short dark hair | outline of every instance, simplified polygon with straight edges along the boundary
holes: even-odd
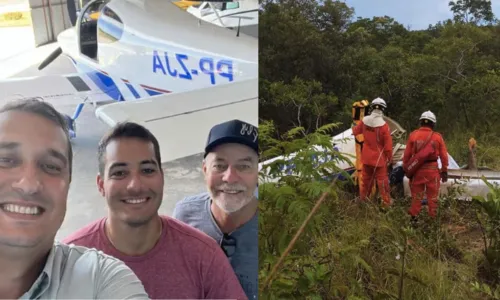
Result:
[[[158,141],[154,135],[147,129],[143,126],[133,122],[123,122],[116,125],[103,137],[99,143],[98,148],[98,153],[99,173],[104,177],[104,167],[105,165],[104,156],[107,146],[111,141],[122,138],[136,138],[153,144],[155,153],[155,157],[159,165],[161,173],[163,173],[161,166],[161,160],[160,149]]]
[[[9,102],[0,108],[0,113],[12,111],[17,111],[31,113],[42,117],[52,122],[62,129],[64,133],[67,140],[69,169],[69,177],[70,183],[72,178],[72,169],[73,155],[72,146],[68,129],[68,123],[65,116],[57,111],[50,103],[44,101],[43,98],[37,97],[27,98],[17,100],[13,100]]]

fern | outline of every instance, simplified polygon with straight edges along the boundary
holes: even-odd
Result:
[[[330,132],[337,124],[326,125],[311,133],[296,129],[276,138],[272,125],[268,122],[262,141],[267,141],[265,153],[276,155],[265,157],[271,162],[261,166],[259,177],[259,281],[264,283],[321,195],[326,192],[327,197],[284,260],[270,284],[258,297],[261,299],[397,299],[400,293],[403,299],[480,299],[484,295],[494,295],[497,290],[496,284],[490,283],[487,288],[472,290],[469,283],[477,280],[476,271],[477,263],[470,258],[464,262],[457,262],[448,253],[458,251],[446,229],[438,233],[442,242],[437,245],[436,238],[438,232],[427,218],[422,221],[429,226],[414,231],[407,228],[409,224],[407,210],[410,202],[406,199],[397,199],[392,209],[385,213],[380,212],[376,205],[368,203],[360,205],[350,200],[354,198],[343,188],[353,182],[349,175],[338,167],[339,163],[352,161],[347,155],[338,151],[332,146]],[[500,243],[500,233],[497,238],[494,221],[500,219],[499,206],[500,193],[494,185],[490,185],[491,191],[489,196],[474,201],[487,232],[489,262],[491,266],[500,266],[500,262],[494,257],[500,257],[494,250]],[[442,212],[446,218],[453,216],[464,219],[464,215],[447,208]],[[340,174],[345,179],[330,187],[331,179]],[[436,256],[436,247],[443,255]]]
[[[473,202],[476,206],[477,210],[477,219],[483,231],[484,247],[484,262],[480,268],[486,271],[481,276],[490,283],[495,285],[500,284],[500,212],[500,187],[490,184],[483,175],[482,180],[488,187],[489,191],[486,197],[478,196],[473,197]]]

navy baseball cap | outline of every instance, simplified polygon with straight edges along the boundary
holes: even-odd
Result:
[[[251,124],[244,122],[240,120],[232,120],[219,124],[215,125],[210,131],[206,145],[204,157],[209,153],[216,147],[222,144],[231,143],[236,143],[245,145],[251,148],[258,154],[258,128]]]

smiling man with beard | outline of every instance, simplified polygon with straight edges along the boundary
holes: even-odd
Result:
[[[210,131],[205,151],[205,156],[202,166],[208,192],[186,198],[177,203],[173,214],[174,218],[178,219],[204,232],[217,241],[225,252],[246,294],[249,299],[257,299],[258,287],[258,201],[255,195],[258,182],[258,128],[241,120],[233,120],[214,126]]]
[[[115,126],[101,141],[98,148],[99,172],[97,179],[98,189],[107,202],[109,210],[107,217],[100,219],[84,227],[65,239],[64,243],[72,243],[100,250],[125,262],[137,275],[144,285],[151,299],[247,299],[232,269],[223,252],[215,241],[200,231],[168,216],[161,216],[157,213],[163,200],[164,179],[158,142],[152,133],[139,124],[127,122]]]

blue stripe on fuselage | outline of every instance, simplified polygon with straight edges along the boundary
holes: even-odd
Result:
[[[144,88],[145,91],[151,96],[159,95],[163,94],[163,93],[156,91],[151,90]]]
[[[75,67],[77,67],[78,64],[77,64],[76,60],[72,57],[70,55],[66,54],[67,57],[71,60]]]
[[[135,89],[130,83],[125,83],[128,88],[137,100],[138,98],[139,100],[140,96]]]
[[[105,74],[101,71],[99,71],[88,65],[83,63],[79,64],[72,58],[70,57],[77,67],[79,69],[88,76],[97,86],[97,87],[111,98],[118,101],[126,100],[115,83],[112,78]],[[141,98],[136,89],[128,82],[123,81],[130,91],[137,100]],[[151,96],[161,95],[165,93],[144,87],[142,88]]]
[[[89,65],[85,63],[77,63],[75,60],[75,65],[80,72],[84,73],[96,84],[99,89],[111,98],[118,101],[125,100],[119,89],[115,83],[112,78],[102,72],[97,70]]]
[[[86,73],[98,87],[111,98],[118,101],[123,100],[124,98],[112,78],[102,72],[94,71],[95,72]]]

